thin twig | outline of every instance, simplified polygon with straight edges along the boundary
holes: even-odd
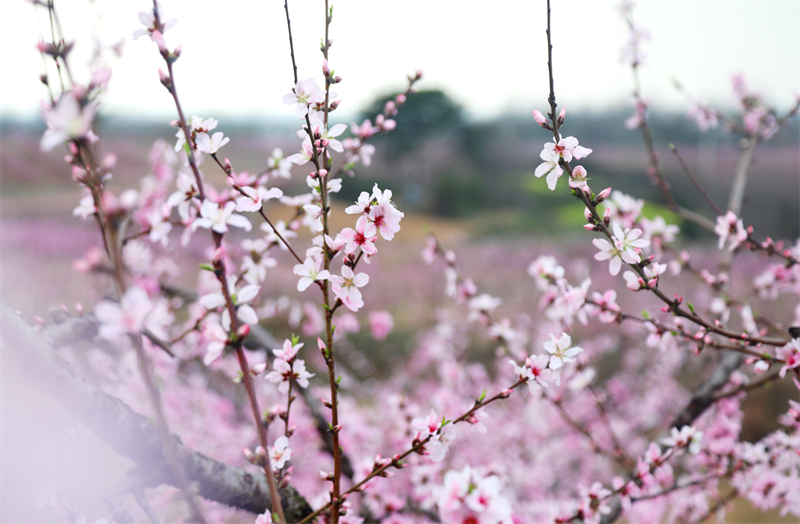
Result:
[[[722,211],[719,209],[702,186],[689,168],[673,143],[669,144],[670,149],[677,158],[682,168],[698,191],[701,195],[715,212],[718,215],[723,215]]]

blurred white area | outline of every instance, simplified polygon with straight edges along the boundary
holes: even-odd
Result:
[[[420,88],[441,88],[463,104],[472,117],[487,118],[506,112],[528,112],[533,108],[545,109],[547,92],[545,0],[512,0],[406,0],[399,2],[368,0],[333,1],[331,66],[345,81],[336,87],[343,100],[342,113],[354,114],[378,95],[402,89],[405,75],[421,67],[426,77]],[[652,35],[644,48],[648,58],[642,71],[644,93],[656,107],[681,110],[690,104],[672,86],[676,78],[700,99],[723,104],[731,102],[730,77],[743,72],[750,84],[781,108],[791,106],[800,90],[800,2],[642,1],[633,14],[636,21]],[[283,0],[163,0],[166,16],[179,22],[166,36],[169,46],[183,45],[183,55],[176,64],[177,86],[189,114],[217,116],[291,117],[292,111],[280,99],[293,85]],[[571,109],[590,110],[625,104],[631,89],[631,73],[620,61],[620,51],[629,32],[619,14],[619,2],[554,0],[552,12],[557,99]],[[163,63],[154,44],[146,37],[134,42],[130,34],[139,27],[137,12],[151,8],[150,0],[55,0],[67,38],[78,41],[72,63],[84,66],[90,55],[93,32],[107,45],[125,39],[123,58],[116,64],[104,107],[107,112],[139,117],[174,118],[171,100],[158,81],[158,69]],[[1,0],[0,5],[0,105],[5,115],[24,116],[35,114],[45,91],[37,79],[44,66],[34,46],[40,35],[34,8],[24,0]],[[324,30],[323,0],[289,0],[289,6],[300,78],[321,77],[319,44]],[[39,23],[46,35],[50,32],[46,11],[40,8]],[[86,70],[78,67],[78,79],[86,80]]]

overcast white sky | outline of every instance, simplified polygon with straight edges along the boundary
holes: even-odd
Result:
[[[403,88],[405,75],[420,67],[426,72],[421,88],[442,88],[463,104],[472,116],[481,118],[512,111],[530,114],[530,108],[545,109],[547,92],[545,0],[335,0],[331,67],[346,80],[337,86],[346,113],[363,108],[375,95]],[[800,1],[668,1],[641,1],[634,17],[653,37],[644,47],[649,57],[642,71],[644,93],[657,106],[683,110],[689,104],[671,85],[675,77],[700,98],[725,103],[731,100],[730,77],[743,72],[751,85],[762,92],[779,107],[789,107],[800,92]],[[183,44],[183,55],[176,64],[178,87],[186,112],[203,116],[291,117],[293,110],[280,101],[292,84],[283,0],[162,0],[168,18],[178,18],[178,25],[166,34],[169,46]],[[628,33],[614,1],[553,0],[554,50],[557,102],[573,110],[598,110],[626,102],[631,89],[631,74],[620,62],[620,50]],[[136,13],[151,6],[150,0],[55,0],[67,38],[78,41],[73,63],[83,81],[87,70],[76,67],[87,63],[93,30],[106,44],[125,38],[124,55],[116,64],[104,105],[105,111],[130,116],[175,118],[169,96],[158,81],[158,69],[163,63],[154,44],[146,38],[133,42],[130,34],[140,26]],[[34,45],[40,35],[34,8],[23,0],[0,0],[0,107],[5,115],[35,114],[45,91],[37,79],[43,66]],[[300,77],[321,76],[319,45],[324,30],[323,0],[290,0],[289,4]],[[43,10],[39,19],[44,29],[50,28]]]

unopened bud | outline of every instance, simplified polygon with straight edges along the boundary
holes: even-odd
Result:
[[[238,329],[236,333],[238,338],[242,339],[246,338],[249,334],[251,329],[250,330],[250,325],[245,323],[241,325]]]
[[[590,224],[594,224],[594,218],[589,208],[584,208],[584,215],[586,219]]]
[[[395,98],[395,102],[397,105],[401,105],[405,103],[407,99],[405,95],[403,94],[398,94]]]
[[[41,83],[45,85],[49,85],[49,81],[47,75],[45,74],[40,74],[39,79]]]
[[[603,221],[606,226],[610,225],[611,211],[610,209],[606,209],[604,213]]]
[[[327,59],[323,59],[322,68],[323,73],[326,77],[330,76],[331,72]]]
[[[337,99],[332,102],[331,103],[329,107],[329,111],[334,111],[340,104],[341,102],[342,101]]]
[[[332,83],[337,84],[343,81],[343,79],[342,77],[337,75],[333,78]]]
[[[598,204],[602,202],[609,197],[612,190],[612,189],[613,188],[609,187],[600,192],[597,196],[595,202]]]
[[[560,112],[560,113],[557,120],[559,126],[563,125],[565,122],[566,110],[565,106]]]
[[[537,110],[533,110],[532,113],[535,120],[542,128],[552,131],[552,127],[548,120],[541,112]]]
[[[512,389],[504,389],[499,395],[499,397],[504,399],[510,397],[513,391]]]

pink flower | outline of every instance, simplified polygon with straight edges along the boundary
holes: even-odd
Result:
[[[388,311],[374,311],[369,314],[370,331],[373,337],[377,340],[385,340],[388,334],[392,331],[394,324],[392,316]]]
[[[709,129],[718,127],[718,117],[715,110],[705,105],[694,102],[692,105],[688,113],[688,118],[694,120],[698,127],[702,132],[706,132]]]
[[[268,509],[262,514],[258,515],[256,519],[254,524],[273,524],[272,516],[270,510]]]
[[[364,273],[355,274],[351,268],[346,265],[342,267],[342,275],[331,275],[330,280],[332,284],[332,290],[345,306],[352,311],[356,311],[364,305],[361,293],[358,288],[365,286],[369,281],[369,276]]]
[[[291,340],[285,339],[282,349],[273,349],[273,354],[278,358],[290,362],[294,359],[298,352],[304,345],[303,343],[293,345]]]
[[[780,373],[781,378],[785,377],[787,371],[800,367],[800,339],[793,339],[790,343],[782,347],[777,350],[778,356],[785,360],[785,365],[781,368]]]
[[[145,290],[137,286],[131,286],[125,293],[119,305],[109,301],[102,301],[95,309],[96,316],[100,323],[99,334],[102,337],[112,341],[117,341],[121,337],[131,334],[136,335],[143,331],[145,319],[154,308]]]
[[[729,211],[724,215],[718,216],[716,221],[715,232],[719,237],[718,249],[722,249],[726,242],[730,243],[727,250],[732,251],[747,239],[748,235],[743,226],[743,221],[737,218],[733,212]]]
[[[345,252],[348,254],[354,254],[360,249],[368,256],[376,255],[377,249],[374,244],[377,239],[375,235],[375,230],[374,225],[369,222],[367,216],[363,215],[357,221],[355,230],[350,228],[346,228],[341,231],[341,236],[345,243]],[[371,236],[367,234],[368,230],[372,232]]]

